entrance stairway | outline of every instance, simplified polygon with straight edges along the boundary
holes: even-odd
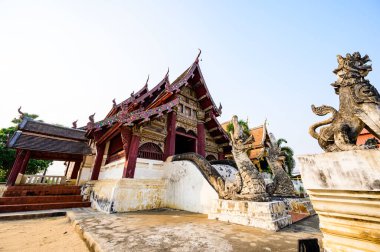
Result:
[[[91,203],[88,201],[84,201],[80,193],[80,186],[52,185],[26,185],[24,186],[11,186],[7,188],[2,197],[0,197],[0,213],[11,212],[26,211],[41,210],[86,207],[90,207]]]

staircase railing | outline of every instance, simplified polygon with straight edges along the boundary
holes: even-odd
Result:
[[[17,179],[16,181],[16,185],[62,185],[66,184],[66,177],[64,176],[41,175],[29,175],[19,174]]]

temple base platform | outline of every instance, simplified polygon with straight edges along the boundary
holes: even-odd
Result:
[[[380,251],[380,150],[361,150],[359,151],[349,151],[311,155],[307,155],[299,157],[300,168],[304,185],[309,195],[315,210],[319,216],[320,224],[320,228],[323,234],[323,246],[326,251]]]
[[[281,201],[261,202],[244,201],[234,200],[226,200],[220,199],[214,202],[214,206],[211,212],[208,216],[209,219],[213,219],[249,226],[275,231],[277,231],[293,223],[292,222],[291,216],[288,211],[285,202]]]

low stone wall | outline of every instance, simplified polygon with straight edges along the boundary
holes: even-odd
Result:
[[[211,214],[208,215],[209,219],[215,219],[243,225],[256,227],[276,231],[293,223],[289,214],[283,201],[261,202],[226,200],[220,199],[214,202],[214,206]]]
[[[111,180],[89,181],[84,187],[83,194],[90,194],[90,198],[93,208],[107,213],[135,211],[160,208],[165,206],[163,202],[165,189],[164,181],[160,180],[146,179],[120,179],[118,180]]]
[[[315,210],[319,216],[320,222],[320,228],[324,236],[323,240],[325,251],[380,251],[380,151],[376,150],[364,150],[362,151],[350,151],[309,155],[299,157],[300,169],[304,185],[307,190]]]

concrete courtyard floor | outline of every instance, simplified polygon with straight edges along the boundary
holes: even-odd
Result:
[[[311,238],[318,238],[321,245],[322,235],[318,228],[319,222],[317,216],[310,217],[278,232],[275,232],[213,220],[208,220],[206,215],[167,209],[118,214],[105,214],[89,209],[81,209],[68,212],[67,216],[82,236],[91,250],[100,251],[221,251],[279,251],[283,252],[290,251],[297,251],[298,239]]]

